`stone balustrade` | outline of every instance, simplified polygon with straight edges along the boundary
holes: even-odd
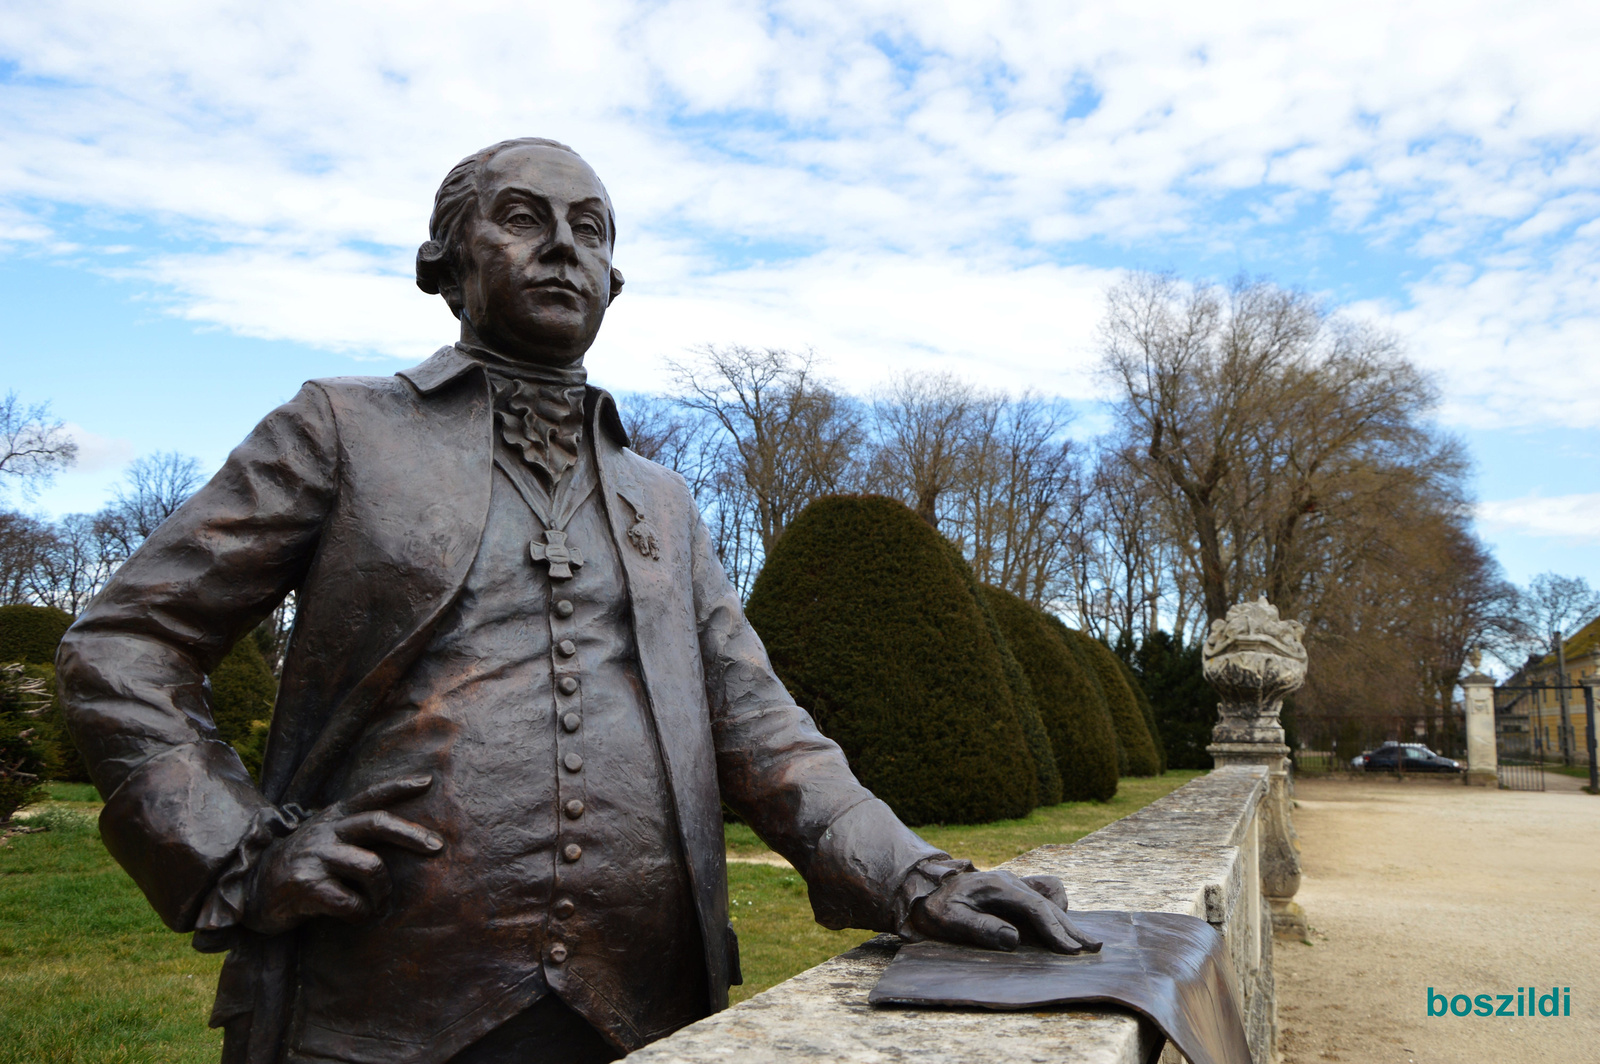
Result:
[[[764,1064],[782,1062],[965,1064],[1047,1061],[1063,1064],[1147,1064],[1163,1041],[1153,1025],[1124,1011],[1078,1007],[1020,1012],[872,1008],[866,997],[893,956],[899,939],[881,936],[627,1057],[630,1064]],[[1255,1064],[1273,1060],[1276,1022],[1272,968],[1273,926],[1263,900],[1260,858],[1263,800],[1268,792],[1268,770],[1256,765],[1218,769],[1073,844],[1042,846],[1000,866],[1021,874],[1052,874],[1065,881],[1074,908],[1178,912],[1203,917],[1225,935]],[[1160,1060],[1168,1064],[1182,1059],[1168,1046]]]

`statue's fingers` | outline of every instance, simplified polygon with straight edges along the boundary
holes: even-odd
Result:
[[[941,913],[941,926],[936,937],[948,941],[968,944],[991,950],[1014,951],[1021,940],[1020,932],[1013,924],[1001,918],[965,905],[952,905]]]
[[[428,829],[385,810],[376,810],[346,817],[336,824],[335,834],[341,841],[369,846],[387,844],[425,855],[438,852],[443,846],[443,839]]]
[[[312,907],[317,913],[352,922],[365,918],[371,911],[369,904],[360,894],[335,880],[327,879],[310,888]]]
[[[400,801],[419,796],[432,785],[433,777],[428,775],[418,775],[389,780],[374,784],[341,803],[344,813],[357,813],[382,808]]]
[[[1055,876],[1045,875],[1031,875],[1022,877],[1022,881],[1035,891],[1064,911],[1069,908],[1066,890],[1061,880]]]
[[[1029,889],[1031,885],[1012,888],[1002,897],[995,898],[990,907],[1001,912],[1020,928],[1024,928],[1043,944],[1055,952],[1066,953],[1081,952],[1083,947],[1070,932],[1070,924],[1066,924],[1062,910],[1052,901]]]
[[[368,900],[374,910],[380,909],[388,897],[391,889],[391,880],[386,864],[380,856],[369,850],[346,844],[337,844],[322,855],[324,865],[339,878],[358,887]]]
[[[1072,948],[1057,951],[1071,953],[1098,953],[1102,949],[1103,943],[1088,936],[1064,911],[1057,909],[1052,915],[1073,944]]]

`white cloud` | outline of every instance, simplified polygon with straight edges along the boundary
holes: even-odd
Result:
[[[174,313],[193,321],[224,326],[242,335],[271,340],[292,340],[360,356],[375,354],[418,360],[453,338],[455,322],[441,299],[425,295],[415,287],[411,273],[400,268],[410,264],[337,249],[302,254],[290,248],[237,248],[222,253],[159,256],[146,263],[141,272],[175,295]]]
[[[1600,543],[1600,492],[1546,497],[1535,494],[1515,499],[1482,502],[1477,505],[1477,518],[1487,529],[1562,540],[1574,543]]]
[[[816,348],[830,374],[851,390],[864,391],[900,370],[918,368],[952,371],[990,386],[1084,396],[1091,394],[1092,332],[1099,318],[1101,291],[1115,276],[1106,271],[1042,264],[1030,265],[953,259],[947,256],[840,253],[814,256],[792,264],[722,273],[686,281],[645,276],[616,302],[590,361],[591,371],[606,382],[645,381],[628,387],[659,387],[667,382],[661,356],[678,357],[690,346],[709,342]]]
[[[631,373],[660,373],[655,356],[708,339],[815,346],[850,379],[921,360],[1085,395],[1087,343],[1105,270],[1071,267],[1074,240],[1125,248],[1129,265],[1167,265],[1172,246],[1226,250],[1249,240],[1281,241],[1284,219],[1381,247],[1422,278],[1367,312],[1389,316],[1447,382],[1448,416],[1459,423],[1596,425],[1600,359],[1573,357],[1600,341],[1599,237],[1578,235],[1600,199],[1600,9],[1591,4],[1394,3],[1066,5],[1050,0],[934,5],[923,0],[483,2],[449,9],[413,2],[287,0],[267,8],[81,0],[10,8],[0,24],[0,144],[0,243],[78,238],[52,211],[60,206],[145,219],[180,244],[130,268],[171,294],[173,313],[255,336],[296,339],[359,355],[413,358],[449,335],[448,315],[409,286],[409,265],[437,180],[461,154],[507,135],[537,132],[574,143],[605,177],[619,209],[629,287],[596,351]],[[1087,93],[1099,106],[1065,117]]]
[[[99,473],[122,466],[134,457],[134,447],[129,441],[107,437],[93,432],[73,422],[67,422],[62,426],[78,447],[77,460],[72,468],[75,473]]]

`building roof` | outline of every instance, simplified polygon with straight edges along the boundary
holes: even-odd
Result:
[[[1566,662],[1570,666],[1579,659],[1593,652],[1600,644],[1600,615],[1591,620],[1565,641],[1564,647]],[[1553,667],[1556,663],[1556,655],[1552,653],[1544,656],[1541,660],[1541,665]]]

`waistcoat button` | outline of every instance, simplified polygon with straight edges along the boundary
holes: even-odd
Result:
[[[581,846],[575,843],[568,843],[563,850],[563,856],[569,862],[576,862],[582,857],[582,850]]]
[[[550,959],[555,963],[559,964],[565,961],[569,955],[568,950],[565,944],[558,942],[551,947],[549,953]]]
[[[571,772],[576,772],[580,771],[583,765],[583,758],[578,754],[574,752],[570,752],[563,756],[562,761],[563,765]]]
[[[569,657],[575,654],[575,645],[573,641],[569,639],[563,639],[557,646],[559,653],[563,656]]]
[[[577,730],[580,724],[580,718],[578,714],[569,712],[562,717],[562,724],[566,731],[573,732]]]
[[[571,799],[565,803],[565,813],[569,819],[577,819],[582,815],[585,809],[584,803],[580,800],[576,799]]]
[[[563,898],[555,904],[553,911],[556,916],[563,919],[571,917],[575,911],[575,903],[569,898]]]
[[[568,600],[563,599],[556,602],[554,608],[556,614],[560,617],[565,618],[569,617],[573,614],[574,610],[573,604]]]
[[[559,681],[558,688],[562,694],[570,695],[576,692],[579,686],[576,678],[569,676],[564,676]]]

